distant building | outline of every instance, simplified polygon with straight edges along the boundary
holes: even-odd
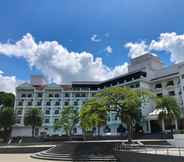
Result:
[[[81,81],[73,82],[70,84],[65,85],[63,84],[47,84],[44,79],[40,76],[32,76],[31,83],[26,83],[19,85],[16,89],[15,109],[16,113],[16,124],[13,129],[12,136],[31,136],[31,128],[24,126],[23,119],[24,121],[24,115],[30,108],[35,107],[39,107],[43,112],[44,116],[43,127],[36,131],[38,135],[42,134],[53,135],[60,135],[64,134],[63,129],[55,129],[53,126],[54,122],[58,120],[61,109],[65,106],[71,105],[76,107],[79,109],[84,102],[95,95],[98,92],[106,88],[116,86],[125,86],[133,88],[146,89],[152,90],[158,96],[162,96],[167,95],[176,97],[177,101],[181,106],[182,111],[184,111],[183,100],[184,102],[184,63],[174,64],[169,67],[165,67],[158,57],[151,54],[145,54],[141,56],[130,60],[130,64],[128,67],[128,73],[121,75],[117,77],[100,82],[91,82]],[[147,103],[141,106],[141,110],[143,118],[141,124],[143,128],[145,133],[152,133],[159,132],[162,128],[162,130],[167,131],[171,124],[167,122],[163,122],[159,125],[158,118],[159,111],[155,109],[154,103]],[[126,129],[126,125],[122,125],[120,121],[114,113],[110,113],[107,121],[107,125],[101,128],[101,134],[104,135],[108,133],[112,135],[116,135],[120,133]],[[183,127],[183,119],[175,122],[174,128],[176,129]],[[82,134],[82,131],[78,123],[73,131],[76,135]],[[96,131],[94,127],[94,133]]]

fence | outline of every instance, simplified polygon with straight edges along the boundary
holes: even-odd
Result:
[[[184,157],[184,148],[182,147],[177,147],[165,146],[157,145],[159,146],[153,145],[130,145],[121,143],[117,143],[116,145],[115,143],[114,151],[116,152],[120,152],[124,151],[140,153],[147,154],[159,155],[174,156]]]

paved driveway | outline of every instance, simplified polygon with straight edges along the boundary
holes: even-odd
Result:
[[[32,154],[0,154],[0,162],[54,162],[49,160],[44,160],[34,159],[29,156]]]

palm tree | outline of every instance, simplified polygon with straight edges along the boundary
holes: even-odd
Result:
[[[159,120],[163,121],[167,120],[172,126],[173,121],[178,119],[180,116],[180,107],[175,98],[171,96],[162,96],[164,97],[159,97],[157,100],[156,104],[156,108],[160,110],[159,117],[158,115]],[[171,133],[173,133],[173,128],[171,125]]]
[[[41,127],[42,125],[42,114],[40,109],[36,108],[32,108],[32,109],[29,110],[31,111],[27,111],[29,112],[25,114],[24,120],[24,124],[27,126],[31,126],[32,128],[32,137],[36,136],[35,135],[35,131],[36,127]]]

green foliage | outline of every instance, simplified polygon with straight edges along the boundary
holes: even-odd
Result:
[[[171,124],[175,119],[179,119],[180,117],[180,113],[181,113],[179,104],[177,102],[175,98],[171,96],[165,96],[161,97],[158,97],[156,101],[157,101],[156,104],[156,108],[161,110],[159,114],[159,119],[162,120],[166,120],[170,122]],[[172,133],[172,129],[171,127],[171,131]]]
[[[15,122],[15,116],[13,108],[8,107],[4,107],[0,109],[0,128],[2,128],[3,132],[2,131],[2,136],[4,140],[4,142],[5,140],[6,142],[9,137],[10,136],[12,127]]]
[[[40,109],[36,108],[33,108],[29,110],[25,115],[24,120],[24,124],[27,126],[31,126],[32,128],[32,136],[36,135],[35,134],[35,128],[37,127],[41,127],[42,125],[43,120],[42,115],[42,113]]]
[[[107,114],[106,110],[104,106],[97,98],[93,98],[93,99],[87,101],[82,107],[80,111],[80,124],[81,126],[85,131],[86,132],[92,131],[92,128],[96,127],[100,128],[98,127],[105,125],[106,123]],[[99,135],[99,132],[98,133]]]
[[[97,94],[94,99],[90,100],[85,104],[83,106],[80,113],[81,125],[81,127],[86,129],[88,130],[94,127],[95,126],[99,126],[105,124],[105,121],[109,112],[116,112],[118,117],[120,118],[122,122],[126,123],[129,133],[129,138],[131,138],[132,134],[132,128],[137,121],[140,121],[141,115],[141,111],[140,109],[141,105],[149,99],[154,98],[154,96],[151,92],[143,90],[135,90],[125,87],[111,87],[113,88],[108,88]],[[97,115],[101,113],[102,115]]]
[[[79,114],[76,108],[75,108],[71,106],[67,106],[63,107],[63,108],[60,115],[60,120],[59,118],[58,122],[55,123],[55,128],[63,128],[67,136],[68,134],[68,136],[72,135],[72,131],[74,127],[79,121]]]
[[[3,107],[14,107],[14,102],[15,98],[14,94],[10,93],[2,92],[0,92],[0,105],[3,105]]]

